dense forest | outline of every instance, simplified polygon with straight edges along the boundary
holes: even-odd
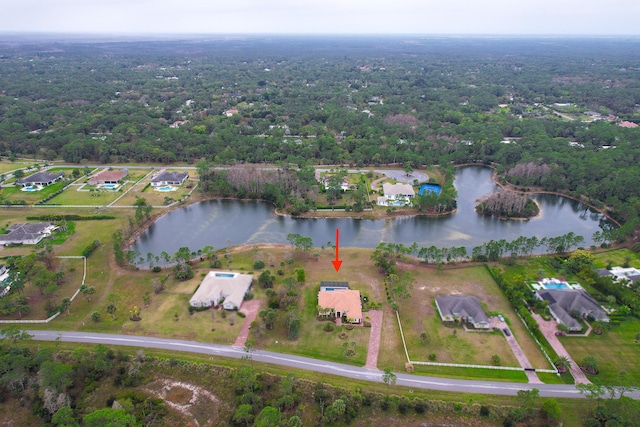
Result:
[[[640,121],[640,63],[637,39],[497,39],[394,37],[344,38],[232,37],[170,41],[55,41],[33,38],[13,39],[6,36],[0,43],[0,152],[11,159],[24,156],[77,162],[198,162],[204,159],[214,164],[263,163],[301,166],[312,164],[372,165],[409,163],[414,167],[480,162],[497,165],[503,179],[516,186],[561,191],[602,207],[608,206],[622,223],[637,216],[640,205],[637,195],[640,178],[638,167],[640,131],[632,126]]]

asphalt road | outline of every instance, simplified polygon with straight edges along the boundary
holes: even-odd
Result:
[[[211,355],[211,359],[218,357],[229,357],[237,359],[248,356],[244,349],[231,346],[161,338],[84,332],[50,331],[27,331],[32,335],[34,340],[47,341],[55,341],[127,346],[179,351]],[[583,397],[573,385],[555,384],[535,384],[449,379],[397,373],[396,384],[417,389],[427,389],[444,391],[502,395],[516,395],[519,390],[538,388],[542,397],[579,398]],[[347,365],[261,350],[252,351],[251,356],[254,361],[274,364],[372,382],[382,382],[382,371]],[[626,395],[640,400],[640,394],[637,390]]]

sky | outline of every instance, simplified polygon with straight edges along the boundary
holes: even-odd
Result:
[[[640,35],[640,0],[180,0],[0,0],[2,15],[1,32],[78,33],[113,34],[366,34],[489,35]]]

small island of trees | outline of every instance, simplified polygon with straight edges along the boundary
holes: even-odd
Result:
[[[527,219],[538,215],[539,211],[538,205],[530,198],[524,194],[511,191],[503,191],[501,192],[494,192],[479,200],[475,210],[480,214],[493,216],[501,218],[518,219]]]

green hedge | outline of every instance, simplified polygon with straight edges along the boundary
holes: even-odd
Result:
[[[109,220],[117,218],[111,215],[98,215],[84,216],[73,214],[46,214],[48,215],[28,216],[25,218],[28,220],[53,221],[60,221],[65,220],[70,221],[93,220]]]

